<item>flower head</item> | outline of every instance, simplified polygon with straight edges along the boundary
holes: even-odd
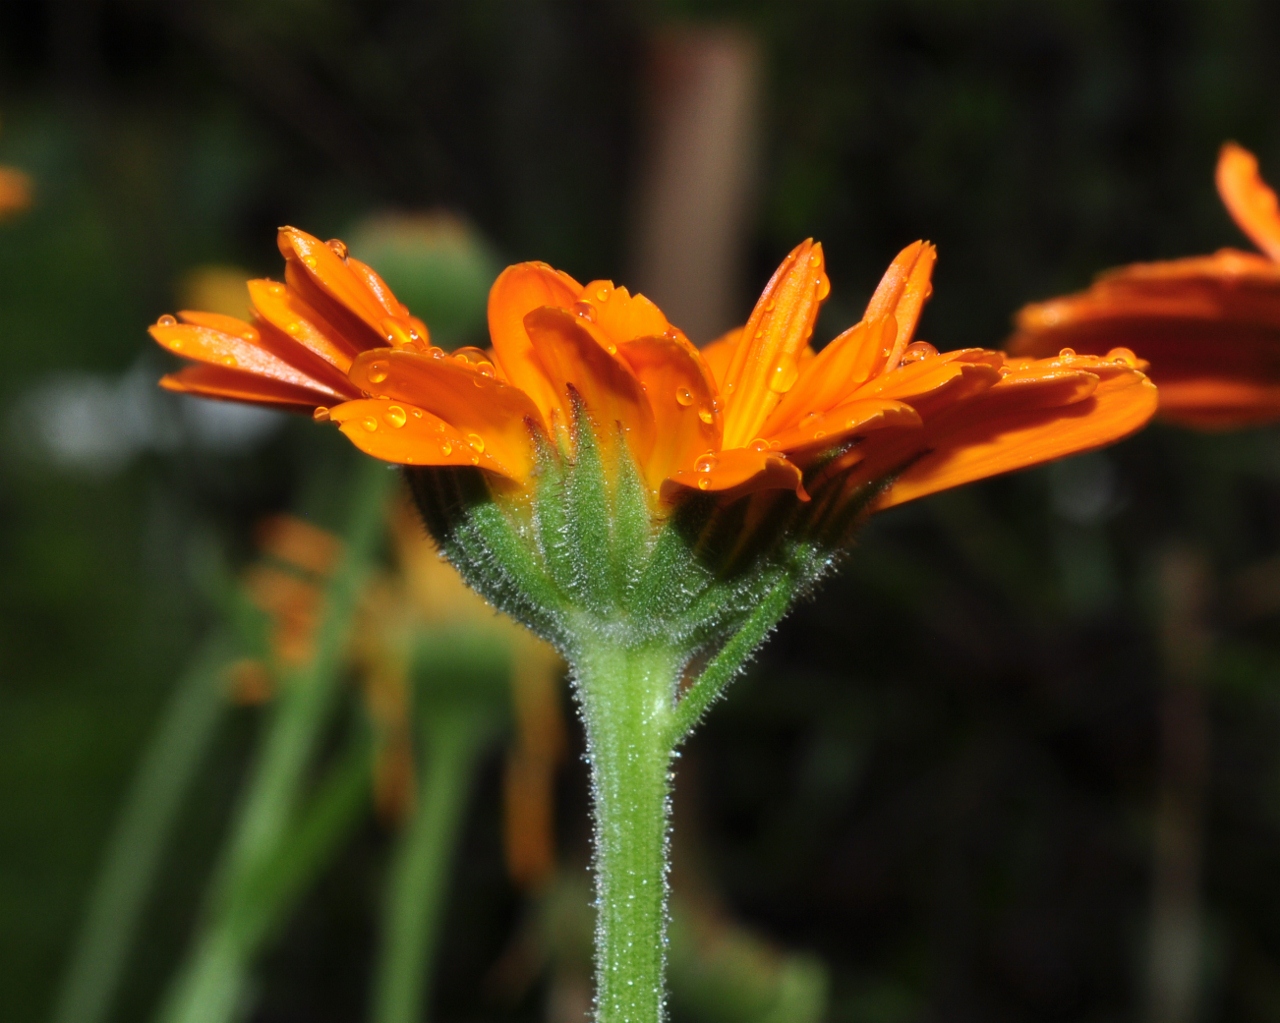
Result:
[[[1129,346],[1150,363],[1150,374],[1159,385],[1161,418],[1195,428],[1232,428],[1280,420],[1280,214],[1275,193],[1261,180],[1255,156],[1232,142],[1221,149],[1216,175],[1219,194],[1235,222],[1265,255],[1225,248],[1212,255],[1136,264],[1107,272],[1084,292],[1025,307],[1017,316],[1017,329],[1007,347],[1020,355],[1044,355],[1068,347],[1082,353],[1100,353],[1116,345]]]
[[[877,505],[884,507],[943,488],[1112,442],[1143,424],[1153,408],[1154,392],[1126,355],[1015,361],[981,348],[942,353],[913,338],[936,260],[933,246],[919,241],[903,250],[887,270],[861,321],[816,353],[810,344],[817,313],[830,291],[821,245],[807,240],[787,255],[743,327],[700,352],[647,298],[600,279],[584,285],[542,263],[520,263],[501,273],[488,301],[492,350],[442,351],[370,268],[347,254],[344,246],[287,227],[279,233],[286,283],[251,281],[254,323],[197,311],[161,318],[152,336],[195,364],[162,381],[169,389],[305,409],[332,420],[360,449],[383,460],[414,466],[477,466],[509,490],[528,489],[546,450],[573,457],[579,419],[587,419],[607,465],[623,446],[643,477],[654,515],[662,515],[691,493],[707,492],[728,500],[760,491],[788,491],[807,502],[813,482],[840,479],[844,491],[878,486]]]

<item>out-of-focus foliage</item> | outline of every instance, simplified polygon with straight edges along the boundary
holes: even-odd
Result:
[[[178,304],[193,267],[226,264],[277,274],[274,227],[286,222],[338,237],[386,210],[453,209],[493,239],[499,260],[543,258],[583,278],[625,275],[646,34],[665,17],[733,17],[758,30],[767,60],[766,117],[751,291],[792,243],[811,234],[824,240],[834,286],[824,334],[850,324],[891,253],[920,235],[940,245],[937,291],[921,329],[940,348],[998,343],[1021,303],[1078,288],[1103,267],[1241,244],[1211,188],[1216,146],[1233,136],[1280,169],[1280,14],[1266,0],[1172,0],[1164,3],[899,0],[687,3],[297,0],[226,4],[27,2],[0,6],[0,161],[33,176],[35,205],[0,225],[0,427],[0,1018],[44,1019],[116,804],[159,705],[212,617],[198,583],[201,552],[214,540],[247,558],[251,522],[286,506],[335,527],[353,462],[331,432],[307,422],[256,423],[152,395],[162,365],[142,327]],[[1168,543],[1198,546],[1211,566],[1213,647],[1206,690],[1212,752],[1204,823],[1205,1017],[1270,1020],[1280,1005],[1280,623],[1269,559],[1280,553],[1280,437],[1274,431],[1206,438],[1157,428],[1115,451],[936,499],[877,519],[844,575],[785,625],[750,678],[715,712],[682,761],[678,800],[696,826],[696,849],[728,907],[783,945],[815,953],[831,970],[834,1021],[921,1019],[1113,1020],[1143,1012],[1162,677],[1154,565]],[[353,1020],[364,1011],[376,901],[389,837],[370,824],[310,895],[267,964],[258,1019]],[[522,903],[504,879],[497,761],[484,770],[459,856],[436,1000],[440,1018],[537,1018],[536,996],[510,1006],[490,992]],[[247,710],[223,736],[189,805],[116,1018],[145,1018],[183,945],[253,737]],[[581,770],[563,779],[562,839],[586,849]]]

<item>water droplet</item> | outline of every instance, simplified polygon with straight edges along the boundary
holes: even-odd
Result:
[[[1125,366],[1129,368],[1136,368],[1138,361],[1136,355],[1132,350],[1125,347],[1119,347],[1109,351],[1109,357],[1114,363]]]
[[[710,408],[704,407],[699,410],[698,415],[699,418],[704,424],[711,425],[714,419],[714,413]]]
[[[238,361],[235,356],[229,354],[222,357],[220,361],[222,365],[233,368],[239,365]]]
[[[319,423],[328,422],[330,419],[330,411],[329,407],[319,406],[313,410],[313,420]]]
[[[708,452],[699,458],[695,463],[695,470],[700,473],[709,473],[714,469],[717,463],[717,459],[712,453]]]
[[[693,396],[690,390],[686,387],[678,387],[675,396],[678,404],[685,407],[691,405],[693,401]]]
[[[495,378],[495,367],[490,363],[485,362],[478,365],[478,371],[483,377],[490,378]],[[480,384],[477,380],[477,386]]]
[[[479,456],[475,455],[470,456],[470,461],[473,466],[478,466],[480,462]]]
[[[286,288],[284,284],[277,282],[272,282],[267,289],[272,295],[280,295],[286,292]]]
[[[177,318],[169,314],[166,314],[159,317],[157,321],[157,325],[164,326],[173,326],[177,324]]]
[[[824,438],[828,433],[824,430],[816,430],[813,435],[813,439],[820,440]]]
[[[478,453],[483,453],[485,449],[485,444],[483,439],[479,434],[472,433],[467,435],[467,441],[472,450]]]
[[[809,258],[809,262],[810,266],[816,268],[822,266],[822,257],[820,251],[814,249]]]
[[[713,398],[711,407],[713,412],[717,412],[721,411],[722,405],[721,400],[717,397]]]
[[[317,265],[317,260],[315,256],[309,254],[304,256],[302,262],[309,268],[315,268]]]
[[[825,274],[818,277],[816,281],[816,298],[820,301],[826,300],[830,293],[830,280]]]
[[[794,384],[798,376],[798,369],[794,361],[788,360],[776,366],[769,380],[769,387],[773,392],[781,394],[789,391]]]
[[[938,355],[936,348],[927,342],[918,341],[910,344],[905,348],[899,364],[905,365]]]
[[[1069,359],[1076,356],[1075,350],[1069,347],[1064,347],[1058,352],[1058,357],[1064,359]]]
[[[341,259],[346,260],[348,256],[348,249],[344,242],[334,237],[327,242],[328,247]]]
[[[397,429],[402,428],[407,420],[407,416],[405,410],[401,407],[397,405],[393,405],[388,408],[384,414],[385,421],[393,428]]]
[[[374,417],[368,416],[362,420],[361,424],[366,431],[371,432],[375,432],[378,428],[378,422]]]
[[[420,419],[423,417],[423,413],[421,409],[414,408],[412,412],[412,416],[416,419]]]
[[[444,358],[445,352],[440,348],[436,346],[432,346],[429,350],[429,353],[432,358],[439,360]]]
[[[380,362],[374,362],[369,366],[367,374],[368,380],[372,383],[377,384],[386,380],[389,374],[389,368],[386,363]]]
[[[762,438],[757,438],[750,444],[750,448],[758,453],[762,453],[769,450],[771,446],[770,442]]]
[[[772,297],[766,302],[764,307],[765,311],[772,311],[776,306],[776,299]]]
[[[256,340],[257,336],[257,332],[251,329],[242,332],[240,336],[244,340],[252,342]]]
[[[589,322],[595,322],[596,318],[596,310],[593,304],[585,300],[581,300],[573,303],[572,310],[575,314]]]
[[[440,443],[440,450],[442,455],[449,456],[452,452],[452,444],[447,440],[442,440]]]
[[[300,333],[302,329],[302,327],[300,323],[296,321],[291,321],[286,328],[287,333],[291,335],[296,335]]]
[[[603,303],[607,301],[609,297],[609,289],[606,287],[602,287],[596,292],[596,297],[599,302]]]
[[[711,486],[711,480],[705,476],[698,479],[698,487],[702,490],[708,490]]]

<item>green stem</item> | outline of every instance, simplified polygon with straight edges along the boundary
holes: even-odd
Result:
[[[595,818],[596,928],[596,1023],[657,1023],[665,1018],[665,958],[667,915],[667,853],[671,759],[672,701],[682,660],[666,647],[630,648],[603,644],[582,650],[575,660],[578,691],[587,732]]]
[[[711,661],[678,702],[672,721],[671,743],[677,745],[690,734],[707,709],[719,696],[727,685],[742,669],[745,663],[785,614],[793,599],[794,586],[790,576],[782,575],[739,629]]]
[[[445,902],[446,883],[476,759],[483,746],[491,715],[467,707],[443,709],[429,706],[422,727],[424,752],[418,805],[395,851],[384,910],[380,960],[374,990],[372,1023],[418,1023],[423,1017],[423,1009],[429,994],[430,969],[438,943]]]
[[[157,1018],[163,1023],[225,1023],[242,1000],[251,961],[234,935],[234,912],[241,890],[256,883],[259,872],[270,864],[293,821],[306,776],[338,698],[341,668],[359,592],[383,528],[385,499],[395,477],[380,463],[369,461],[362,464],[343,558],[329,583],[314,657],[306,667],[284,681],[220,864],[213,880],[207,916],[191,952],[163,1001]],[[210,991],[210,976],[219,978],[215,991]]]
[[[52,1017],[54,1023],[98,1023],[106,1017],[116,993],[161,854],[182,808],[182,799],[213,738],[225,707],[222,672],[232,656],[230,644],[219,636],[205,645],[174,691],[138,767],[97,878]]]

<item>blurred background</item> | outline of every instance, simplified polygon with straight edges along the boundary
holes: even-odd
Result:
[[[823,341],[856,320],[889,259],[918,236],[938,243],[940,260],[920,335],[942,348],[1000,345],[1020,304],[1076,289],[1109,265],[1244,246],[1212,189],[1217,146],[1230,137],[1255,150],[1270,181],[1280,182],[1280,9],[1265,0],[967,0],[654,1],[430,0],[9,0],[0,6],[0,162],[28,175],[32,202],[0,225],[0,1018],[51,1021],[110,837],[167,700],[201,643],[225,617],[210,575],[240,573],[256,558],[256,524],[281,511],[341,531],[359,463],[332,429],[267,413],[177,400],[153,387],[169,365],[144,328],[177,307],[237,309],[245,276],[279,276],[278,224],[345,239],[448,344],[483,343],[483,296],[498,267],[524,258],[642,288],[700,343],[742,320],[776,262],[804,236],[823,240],[834,291],[817,329]],[[746,958],[805,963],[829,1021],[1248,1021],[1280,1018],[1280,432],[1196,435],[1157,426],[1115,449],[906,506],[873,520],[844,573],[794,614],[689,745],[678,769],[676,887],[753,941]],[[438,1020],[564,1020],[541,967],[520,963],[530,899],[504,865],[502,742],[480,751],[452,865],[429,1011]],[[262,1022],[364,1019],[394,826],[366,807],[261,950],[242,1017]],[[241,699],[212,734],[155,872],[107,1020],[149,1020],[192,940],[208,878],[262,733],[263,708]],[[568,752],[554,778],[556,854],[584,906],[588,829],[580,734],[561,686]],[[760,1020],[703,991],[679,947],[677,1020]]]

